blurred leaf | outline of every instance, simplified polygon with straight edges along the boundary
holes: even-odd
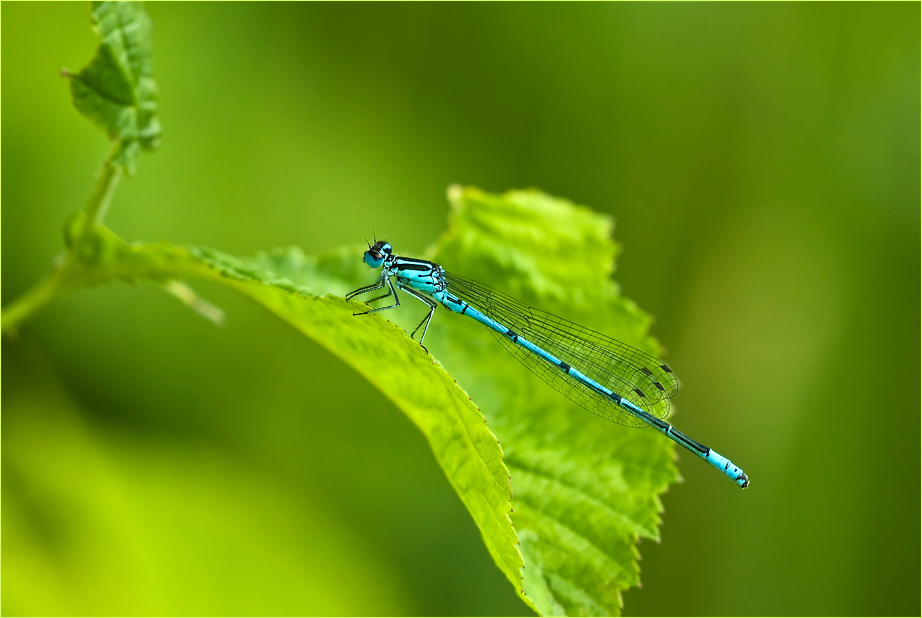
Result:
[[[151,23],[141,3],[131,2],[92,2],[91,7],[91,20],[100,44],[92,61],[71,79],[71,89],[74,105],[79,111],[107,132],[110,139],[118,144],[112,162],[130,175],[134,173],[140,150],[152,150],[158,146],[161,130],[157,115],[157,87],[151,72]]]
[[[156,432],[133,433],[85,422],[83,411],[70,400],[47,361],[33,351],[24,358],[34,371],[27,392],[21,383],[5,401],[5,442],[3,452],[4,615],[362,615],[406,611],[405,591],[384,560],[343,522],[290,492],[274,471],[234,460],[212,447]],[[362,581],[363,595],[350,594],[355,580]]]
[[[678,477],[672,443],[651,431],[636,431],[603,421],[570,403],[506,355],[486,328],[442,310],[426,341],[451,376],[399,328],[377,315],[354,318],[351,313],[366,306],[322,293],[343,294],[374,278],[361,261],[361,246],[314,258],[294,248],[270,251],[245,260],[208,249],[125,243],[105,228],[97,227],[93,242],[85,243],[79,267],[68,276],[76,288],[117,279],[166,281],[179,277],[200,277],[223,282],[250,296],[351,365],[390,398],[423,431],[447,477],[476,521],[491,555],[525,600],[543,614],[615,615],[621,612],[621,591],[639,583],[637,541],[642,537],[658,539],[660,496]],[[610,238],[611,218],[531,190],[493,196],[474,189],[452,188],[452,225],[430,253],[445,267],[506,290],[527,303],[547,309],[656,355],[662,351],[647,331],[651,319],[620,294],[610,277],[617,248]],[[506,459],[480,413],[452,376],[473,393],[506,449]],[[513,476],[515,509],[510,523],[509,465]]]

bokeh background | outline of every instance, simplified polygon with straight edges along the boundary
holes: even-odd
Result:
[[[920,13],[919,3],[412,5],[151,3],[164,139],[159,152],[142,157],[137,177],[120,185],[106,222],[125,238],[207,245],[238,255],[290,244],[318,253],[377,234],[409,254],[422,251],[446,227],[446,186],[470,183],[491,191],[534,186],[614,215],[623,252],[615,275],[625,294],[656,317],[655,332],[684,383],[677,401],[680,428],[741,463],[753,480],[741,493],[702,463],[681,456],[683,482],[666,493],[662,543],[641,543],[643,588],[625,594],[628,615],[918,615],[920,608]],[[47,309],[2,344],[2,610],[4,614],[529,614],[487,554],[473,523],[411,423],[349,367],[262,309],[218,286],[194,285],[229,315],[223,329],[201,319],[151,284],[88,291]],[[82,208],[108,146],[103,134],[73,111],[59,68],[80,69],[96,49],[85,4],[2,3],[2,296],[6,304],[49,270],[67,214]]]

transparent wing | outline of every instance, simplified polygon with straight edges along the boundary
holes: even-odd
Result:
[[[669,414],[670,399],[678,390],[678,380],[669,367],[654,357],[621,342],[544,311],[537,310],[487,286],[447,273],[445,277],[449,291],[490,317],[579,371],[657,418],[664,418]],[[516,358],[545,382],[578,405],[607,420],[631,427],[644,427],[646,423],[625,411],[611,400],[564,371],[496,332],[491,330],[498,341]]]

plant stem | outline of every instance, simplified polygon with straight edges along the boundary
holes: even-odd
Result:
[[[112,158],[118,147],[117,143],[103,166],[102,172],[92,192],[84,212],[86,216],[81,232],[62,262],[51,274],[3,309],[0,315],[0,332],[12,331],[22,321],[30,316],[52,300],[66,292],[64,288],[69,288],[64,280],[74,270],[67,268],[75,259],[81,245],[104,216],[122,173],[120,168],[112,163]]]
[[[84,228],[81,238],[85,237],[89,230],[95,225],[101,222],[105,214],[121,175],[121,169],[111,163],[111,156],[104,164],[100,177],[95,186],[85,209],[86,218],[84,224]]]
[[[58,270],[37,284],[5,308],[0,315],[0,332],[12,332],[21,321],[37,311],[56,297],[56,293],[58,289]]]

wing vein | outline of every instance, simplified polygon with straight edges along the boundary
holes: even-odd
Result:
[[[535,309],[492,288],[449,273],[444,273],[449,291],[498,322],[595,381],[657,418],[664,418],[669,414],[670,399],[678,391],[678,381],[671,369],[655,357],[617,340],[550,313]],[[625,411],[613,401],[566,372],[560,367],[534,354],[500,334],[490,330],[506,350],[546,383],[578,405],[607,420],[631,427],[646,426],[643,421]]]

